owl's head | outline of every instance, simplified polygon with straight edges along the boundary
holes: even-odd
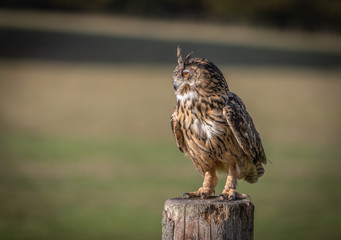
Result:
[[[219,69],[214,63],[207,59],[201,58],[191,58],[192,53],[188,54],[184,60],[182,59],[181,52],[180,48],[178,46],[177,52],[178,64],[175,69],[173,73],[173,87],[178,99],[197,98],[199,95],[205,97],[209,97],[213,95],[218,96],[225,95],[229,91],[228,86],[222,73]]]

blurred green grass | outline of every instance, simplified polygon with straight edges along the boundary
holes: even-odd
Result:
[[[177,150],[169,125],[169,117],[175,103],[171,82],[171,74],[173,66],[74,64],[25,61],[18,62],[2,61],[0,65],[0,131],[0,239],[160,239],[163,203],[168,198],[181,196],[184,192],[197,189],[201,185],[202,179],[190,161]],[[265,174],[256,185],[239,182],[240,191],[250,194],[256,207],[255,218],[255,239],[337,239],[341,237],[340,222],[341,194],[339,189],[341,162],[339,94],[341,85],[338,70],[251,68],[221,66],[227,78],[231,89],[243,98],[261,134],[270,163],[266,167]],[[220,182],[216,189],[218,195],[224,185],[225,175],[219,174]]]
[[[0,233],[3,239],[159,239],[161,232],[160,220],[164,199],[179,196],[184,192],[199,187],[201,179],[194,169],[190,161],[174,150],[174,144],[170,142],[123,142],[116,140],[96,141],[77,139],[72,140],[23,136],[1,136],[1,152],[4,157],[1,163]],[[266,176],[257,184],[252,185],[240,182],[240,189],[251,194],[256,208],[255,237],[259,239],[297,239],[319,239],[323,236],[331,239],[340,237],[340,232],[337,230],[341,195],[336,183],[340,181],[339,170],[341,166],[339,159],[341,151],[338,147],[325,146],[317,148],[310,146],[281,146],[281,149],[269,148],[267,153],[273,162],[267,168]],[[224,176],[219,174],[220,182],[217,188],[217,192],[223,188]]]

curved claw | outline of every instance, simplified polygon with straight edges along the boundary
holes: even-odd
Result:
[[[214,190],[213,188],[213,190],[209,189],[205,189],[201,188],[197,191],[191,192],[187,192],[183,194],[183,198],[193,198],[197,197],[203,199],[209,198]]]
[[[235,194],[231,194],[228,196],[228,200],[231,201],[235,200],[236,199],[236,195]]]
[[[182,198],[191,198],[194,196],[187,192],[183,194]]]
[[[235,195],[236,200],[237,199],[241,199],[241,200],[245,199],[249,199],[249,201],[251,201],[251,197],[247,194],[236,192]]]
[[[218,200],[224,200],[233,201],[239,199],[249,199],[249,201],[251,201],[251,197],[248,194],[240,193],[233,191],[232,193],[231,191],[228,193],[224,193],[220,194],[218,198],[220,199]]]
[[[210,195],[204,192],[200,194],[202,195],[201,196],[200,195],[201,199],[205,199],[209,197]]]
[[[251,203],[251,197],[247,194],[246,193],[246,198],[248,198]]]
[[[220,199],[218,200],[226,200],[228,198],[228,194],[224,193],[226,194],[223,193],[221,194],[220,194],[218,198]]]

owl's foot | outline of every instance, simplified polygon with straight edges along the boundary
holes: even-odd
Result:
[[[231,201],[239,199],[249,199],[251,202],[251,197],[249,195],[242,193],[237,192],[233,189],[231,189],[227,192],[225,191],[224,190],[222,194],[220,194],[219,199],[222,200],[226,200]]]
[[[183,196],[183,198],[188,198],[201,197],[199,198],[203,199],[210,197],[214,192],[214,189],[209,188],[205,188],[201,187],[198,191],[184,193]]]

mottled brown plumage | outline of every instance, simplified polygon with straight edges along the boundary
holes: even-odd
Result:
[[[208,197],[213,193],[218,180],[216,176],[216,170],[227,172],[227,179],[225,187],[219,198],[226,199],[244,198],[248,195],[236,192],[237,184],[237,179],[243,179],[251,183],[257,182],[258,178],[262,176],[264,172],[262,164],[266,164],[266,158],[259,134],[256,130],[251,117],[246,110],[245,106],[241,99],[235,94],[229,91],[229,88],[222,73],[214,63],[204,58],[192,58],[190,53],[183,61],[181,55],[179,47],[177,50],[178,64],[173,73],[173,85],[177,99],[177,105],[171,117],[171,124],[175,139],[179,150],[187,154],[190,158],[199,172],[204,178],[203,186],[198,191],[185,193],[185,197]]]

